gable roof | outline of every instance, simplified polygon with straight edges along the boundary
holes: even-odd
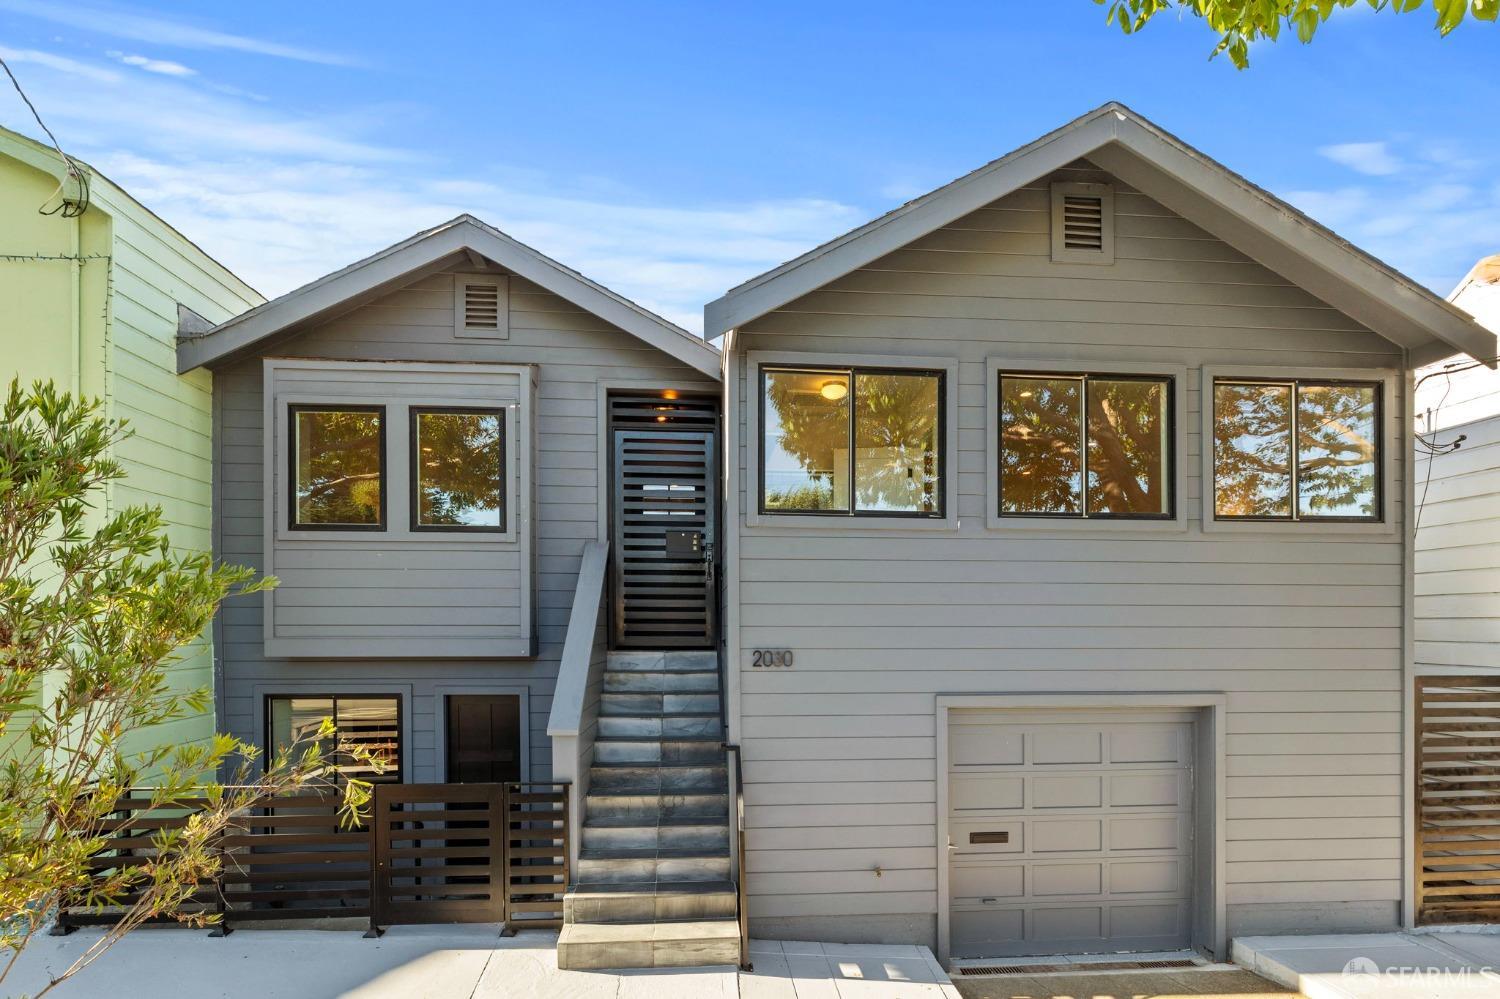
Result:
[[[1080,158],[1085,158],[1395,343],[1411,350],[1413,364],[1458,350],[1493,364],[1497,338],[1463,311],[1119,103],[1111,102],[944,186],[742,284],[706,306],[704,336],[711,339],[803,296]]]
[[[609,322],[717,381],[720,376],[720,353],[702,339],[466,213],[303,286],[199,334],[180,332],[177,351],[179,373],[214,363],[250,349],[279,334],[344,311],[417,278],[445,269],[468,253],[478,254]]]

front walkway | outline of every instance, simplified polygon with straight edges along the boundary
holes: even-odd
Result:
[[[1493,932],[1467,932],[1448,930],[1440,932],[1237,938],[1233,943],[1234,962],[1280,984],[1300,989],[1309,999],[1472,999],[1500,996],[1500,936]]]
[[[50,993],[61,999],[161,999],[165,996],[198,999],[502,999],[784,999],[961,999],[926,947],[753,942],[756,974],[740,976],[733,967],[612,971],[561,971],[556,967],[556,932],[526,931],[513,938],[499,938],[496,926],[394,926],[379,940],[365,940],[357,930],[237,930],[226,938],[210,938],[205,931],[172,927],[140,929],[130,934],[91,966]],[[99,937],[99,931],[83,929],[67,937],[37,937],[4,984],[5,994],[33,994]]]

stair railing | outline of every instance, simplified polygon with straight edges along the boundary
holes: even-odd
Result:
[[[748,902],[746,882],[746,831],[741,752],[739,745],[725,742],[722,746],[726,752],[726,765],[733,778],[732,799],[734,810],[730,826],[734,840],[736,863],[736,899],[739,934],[739,967],[746,972],[753,971],[749,945]]]
[[[609,545],[608,541],[591,541],[584,546],[547,729],[552,742],[553,780],[568,784],[568,870],[577,871],[585,797],[589,791],[588,776],[592,759],[607,651],[605,643],[599,640]]]

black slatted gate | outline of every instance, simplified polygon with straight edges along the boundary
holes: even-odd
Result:
[[[617,647],[651,648],[709,648],[714,644],[716,599],[713,573],[717,507],[715,433],[693,429],[617,429],[613,430],[613,564],[614,634]]]

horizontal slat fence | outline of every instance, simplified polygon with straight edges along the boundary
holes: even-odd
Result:
[[[569,879],[567,830],[569,825],[567,784],[531,783],[507,786],[506,817],[508,844],[508,863],[507,932],[528,928],[556,928],[562,925],[563,898]]]
[[[1416,691],[1418,828],[1417,835],[1419,924],[1500,922],[1500,676],[1430,676],[1418,678]]]
[[[346,917],[369,919],[371,927],[412,922],[505,922],[507,929],[559,926],[567,879],[567,784],[546,783],[452,785],[377,785],[369,823],[356,829],[339,827],[336,794],[306,793],[266,799],[243,811],[215,845],[224,857],[219,877],[202,885],[181,912],[219,916],[218,934],[241,922]],[[180,828],[203,802],[187,799],[153,807],[148,789],[137,789],[122,797],[108,821],[109,836],[89,864],[101,877],[124,866],[148,865],[156,854],[156,835],[163,829]],[[139,896],[131,893],[114,906],[65,905],[57,922],[62,933],[83,925],[112,925]]]

